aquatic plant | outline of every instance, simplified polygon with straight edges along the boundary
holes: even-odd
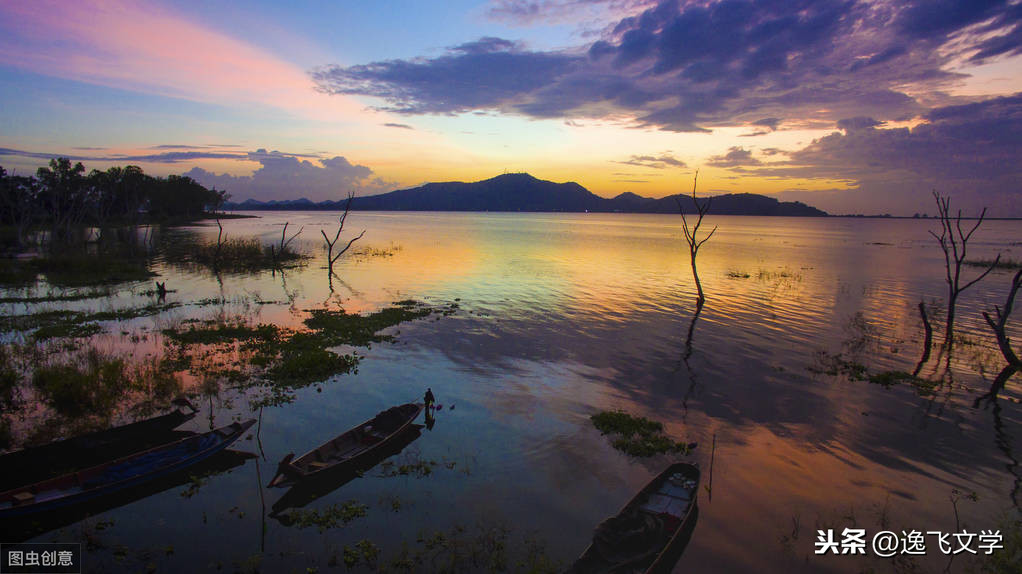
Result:
[[[338,354],[329,349],[340,345],[369,346],[373,343],[393,340],[393,336],[382,334],[383,330],[396,324],[430,315],[435,310],[413,300],[365,315],[349,314],[342,309],[312,309],[303,324],[309,330],[299,331],[263,324],[253,327],[237,321],[192,323],[162,330],[164,335],[179,346],[174,362],[195,371],[197,364],[192,359],[197,351],[187,351],[192,346],[233,345],[244,356],[245,374],[236,370],[233,377],[239,388],[260,388],[264,394],[252,398],[253,407],[284,404],[293,400],[296,390],[357,369],[359,358],[357,354]],[[198,366],[206,375],[217,376],[225,374],[214,369]]]
[[[977,259],[967,260],[963,262],[964,265],[973,267],[990,268],[1012,270],[1022,269],[1022,260],[1016,260],[1008,258],[1002,259],[996,258],[994,259]]]
[[[163,253],[169,263],[188,268],[195,267],[214,271],[233,272],[253,272],[281,268],[302,266],[310,256],[296,251],[288,245],[279,249],[272,245],[263,245],[258,238],[233,238],[225,239],[219,238],[218,241],[180,241],[175,244],[164,246]]]
[[[357,519],[367,515],[368,506],[360,503],[356,500],[349,500],[341,504],[333,504],[321,510],[315,510],[293,509],[279,516],[281,523],[287,526],[294,526],[300,529],[315,527],[322,533],[329,529],[345,525]]]
[[[676,453],[687,455],[696,447],[696,443],[677,442],[663,434],[663,424],[643,417],[631,415],[622,411],[605,411],[591,416],[590,419],[595,427],[604,435],[618,435],[612,441],[612,446],[630,456],[643,457],[651,457],[659,454]]]
[[[62,415],[79,416],[85,414],[109,412],[129,386],[126,363],[123,359],[106,356],[93,348],[82,356],[81,365],[71,362],[63,364],[38,366],[33,373],[31,380],[34,387],[52,408]]]

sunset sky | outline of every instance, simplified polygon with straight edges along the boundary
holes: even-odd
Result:
[[[934,213],[931,190],[953,195],[956,204],[973,211],[987,205],[996,216],[1022,216],[1022,1],[936,0],[895,1],[777,0],[766,1],[494,0],[281,3],[267,0],[240,2],[81,0],[64,2],[0,0],[0,166],[27,175],[58,154],[82,161],[88,169],[134,164],[153,174],[183,173],[232,193],[233,199],[336,199],[351,191],[365,195],[437,181],[473,181],[515,170],[553,181],[574,181],[605,197],[628,191],[655,198],[689,189],[696,168],[702,193],[752,192],[800,200],[834,213]]]

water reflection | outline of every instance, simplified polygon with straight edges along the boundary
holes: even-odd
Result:
[[[369,229],[360,245],[395,248],[391,256],[342,257],[331,290],[319,230],[332,231],[337,215],[316,213],[266,214],[259,219],[224,222],[229,235],[278,241],[284,222],[307,229],[294,243],[313,257],[300,269],[217,275],[157,257],[151,267],[168,286],[167,304],[178,303],[176,322],[244,311],[248,321],[298,327],[306,309],[339,306],[355,313],[407,298],[461,305],[455,314],[396,326],[397,342],[364,349],[359,372],[298,393],[296,403],[267,409],[259,437],[269,460],[278,460],[297,441],[358,422],[357,414],[418,396],[425,385],[459,407],[415,446],[429,459],[456,461],[457,466],[420,479],[339,481],[317,498],[325,502],[357,498],[371,505],[385,495],[423,502],[403,508],[400,520],[378,510],[336,537],[349,545],[366,536],[397,549],[425,523],[442,528],[494,516],[542,536],[564,562],[585,544],[592,527],[652,476],[664,461],[634,461],[615,451],[588,423],[591,413],[619,408],[664,422],[668,435],[701,443],[693,458],[714,468],[713,500],[703,508],[700,526],[678,568],[696,572],[787,570],[775,564],[776,542],[763,535],[800,513],[804,521],[840,509],[875,505],[889,498],[905,529],[951,529],[947,496],[952,487],[979,492],[979,502],[962,508],[963,518],[974,528],[992,528],[999,511],[1018,500],[1018,464],[1010,446],[1021,421],[1018,376],[1005,373],[992,402],[972,405],[991,386],[977,370],[991,341],[979,312],[1004,298],[998,280],[979,283],[960,301],[958,332],[975,343],[926,362],[920,373],[937,383],[931,395],[904,384],[886,388],[844,376],[809,372],[818,351],[856,361],[873,373],[915,370],[923,343],[917,304],[944,296],[943,261],[923,221],[717,217],[706,222],[720,228],[699,255],[707,304],[693,310],[694,289],[676,216],[508,214],[381,214],[353,212],[352,226]],[[289,566],[270,555],[319,556],[323,541],[309,530],[284,529],[270,520],[265,544],[268,568]],[[154,497],[139,510],[130,539],[139,543],[174,535],[144,523],[142,515],[160,508],[186,521],[207,509]],[[249,484],[225,475],[205,488],[228,499],[219,507],[220,520],[235,505],[262,516]],[[1018,222],[985,222],[976,257],[1011,248],[1007,240],[1022,235]],[[192,525],[211,545],[257,551],[259,544],[215,525]],[[210,411],[244,411],[244,402],[210,392]],[[180,564],[218,561],[211,551],[181,551]],[[206,224],[178,231],[214,239],[217,229]],[[138,327],[158,331],[170,317],[138,319]],[[855,572],[854,564],[833,562],[821,568]],[[110,346],[133,351],[139,347],[111,336]],[[117,294],[110,304],[129,305],[136,294]],[[1022,332],[1017,321],[1008,334],[1018,340]],[[67,304],[72,308],[96,307],[87,301]]]

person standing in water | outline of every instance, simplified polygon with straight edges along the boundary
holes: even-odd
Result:
[[[427,388],[424,397],[424,404],[427,409],[431,408],[435,402],[435,398],[431,390],[431,388]]]

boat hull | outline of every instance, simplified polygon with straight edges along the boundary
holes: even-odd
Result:
[[[162,477],[195,464],[223,450],[243,435],[244,431],[256,423],[254,419],[241,423],[234,423],[203,434],[190,437],[84,470],[0,493],[0,518],[4,519],[36,513],[77,504]]]
[[[698,515],[697,500],[700,472],[696,466],[686,463],[674,463],[654,478],[613,517],[601,523],[594,536],[594,540],[567,572],[571,574],[635,574],[640,573],[649,574],[670,572],[684,550],[692,534]]]
[[[278,466],[278,474],[269,482],[268,487],[279,487],[290,486],[300,481],[310,480],[322,476],[360,467],[373,459],[379,451],[385,450],[397,441],[399,437],[409,429],[425,406],[419,403],[407,403],[381,412],[371,419],[339,435],[300,457],[292,459],[292,454],[284,458]]]

